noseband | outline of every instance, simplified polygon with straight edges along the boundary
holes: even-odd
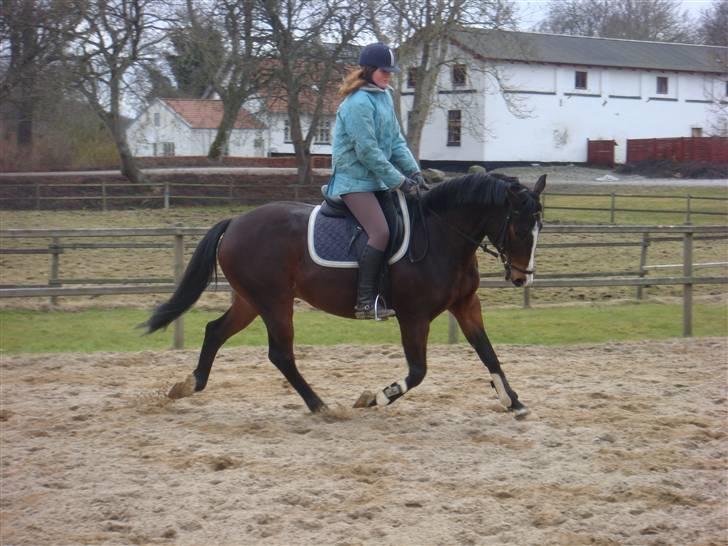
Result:
[[[521,213],[509,206],[509,208],[497,239],[492,243],[495,247],[496,251],[490,250],[485,242],[476,243],[483,251],[495,257],[500,258],[505,270],[505,280],[511,280],[513,270],[527,275],[533,275],[536,269],[525,269],[515,265],[512,262],[510,248],[510,228],[513,217],[518,217]],[[540,213],[538,212],[533,215],[536,222],[539,222]],[[473,241],[475,240],[469,237],[467,238]]]

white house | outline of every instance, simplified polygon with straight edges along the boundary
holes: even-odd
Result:
[[[441,164],[524,162],[586,162],[588,140],[614,140],[617,144],[615,161],[625,162],[626,139],[728,135],[728,48],[720,47],[472,29],[456,32],[450,43],[451,63],[444,65],[439,76],[437,96],[422,135],[420,159]],[[414,82],[407,74],[405,65],[402,100],[403,116],[411,108]]]
[[[213,141],[223,114],[223,103],[219,100],[171,99],[155,99],[139,117],[133,121],[127,130],[127,138],[134,156],[206,156]],[[241,109],[230,136],[226,155],[250,157],[258,157],[267,155],[269,147],[268,141],[269,133],[265,125],[245,109]]]
[[[246,105],[266,126],[266,141],[268,145],[267,155],[271,156],[288,155],[294,155],[294,148],[291,136],[290,122],[286,102],[282,96],[277,96],[252,101]],[[324,98],[323,106],[311,145],[311,155],[330,155],[336,110],[340,99],[336,94],[335,86],[331,86]],[[300,98],[301,105],[301,122],[304,135],[310,130],[315,97],[308,93],[303,93]]]

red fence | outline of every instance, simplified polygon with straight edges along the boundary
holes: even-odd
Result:
[[[718,163],[728,163],[728,137],[698,137],[694,138],[627,139],[627,155],[626,159],[627,163],[650,160],[669,160],[677,162],[694,161],[702,161]]]

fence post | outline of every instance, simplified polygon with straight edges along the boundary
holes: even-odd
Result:
[[[525,287],[523,291],[523,309],[527,309],[531,307],[530,302],[530,287]]]
[[[37,210],[41,210],[41,206],[40,183],[36,182],[35,185],[35,192],[36,208]]]
[[[108,210],[107,207],[107,192],[106,183],[104,179],[103,178],[101,183],[102,197],[102,211],[105,212]]]
[[[615,216],[616,200],[616,196],[615,192],[612,192],[611,195],[610,219],[610,224],[615,224]]]
[[[452,313],[448,312],[448,344],[454,344],[458,342],[458,325],[456,320]]]
[[[686,198],[687,203],[686,204],[687,206],[685,223],[690,224],[691,222],[691,196],[689,193]]]
[[[683,288],[683,337],[692,337],[692,305],[693,287],[692,283],[685,281]],[[693,273],[693,232],[685,232],[683,242],[683,276],[687,278],[691,278]]]
[[[164,189],[164,208],[165,210],[170,208],[170,191],[169,182],[165,182]]]
[[[177,233],[174,237],[174,276],[176,285],[180,285],[184,271],[184,235]],[[173,349],[184,349],[184,320],[182,315],[174,321]]]
[[[642,238],[640,258],[639,269],[639,277],[644,278],[647,272],[645,268],[647,261],[647,255],[649,243],[649,233],[644,233]],[[640,284],[637,288],[637,292],[636,296],[638,300],[643,300],[643,292],[644,286]]]
[[[228,197],[230,206],[234,205],[233,204],[233,197],[234,193],[233,190],[233,182],[232,177],[229,181],[228,193]]]
[[[48,283],[50,287],[56,287],[61,285],[59,278],[60,260],[60,254],[62,250],[60,247],[60,241],[58,237],[53,237],[49,246],[50,258],[51,256],[50,264],[49,281]],[[55,307],[58,303],[58,296],[50,296],[50,305]]]

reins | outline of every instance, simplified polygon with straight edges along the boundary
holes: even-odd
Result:
[[[494,257],[499,258],[503,264],[506,271],[506,278],[510,278],[511,272],[513,270],[529,275],[534,274],[534,270],[524,269],[512,264],[511,258],[508,252],[509,232],[510,223],[513,215],[518,215],[519,213],[513,211],[510,205],[503,223],[498,237],[494,245],[496,250],[491,250],[486,242],[477,240],[449,222],[433,209],[427,209],[430,213],[462,238],[479,248],[484,252]],[[418,207],[425,235],[426,246],[424,251],[419,258],[414,258],[410,253],[410,262],[416,263],[424,259],[429,249],[429,235],[420,193],[419,186],[417,192]]]

